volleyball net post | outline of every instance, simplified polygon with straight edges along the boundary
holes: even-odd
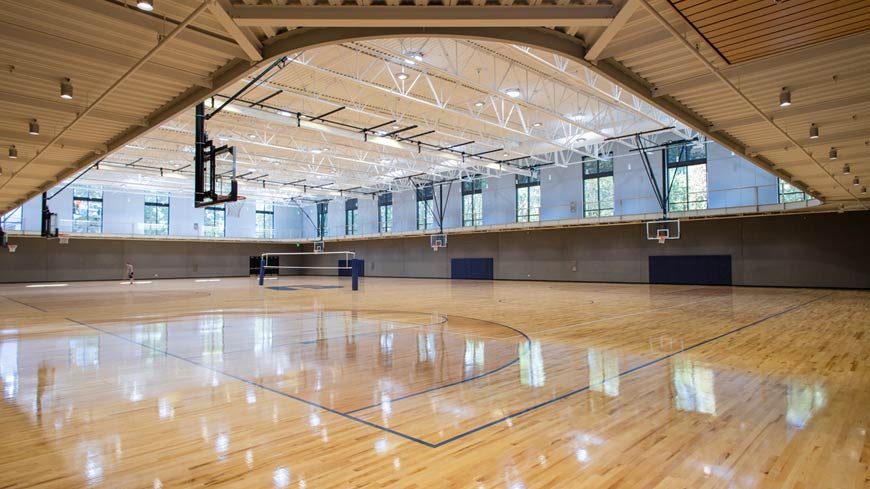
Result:
[[[352,291],[357,291],[359,282],[359,273],[358,264],[355,256],[355,252],[349,251],[335,251],[331,252],[322,251],[318,252],[269,253],[261,254],[260,266],[258,278],[258,286],[264,286],[266,269],[302,269],[325,270],[350,270],[351,274]],[[280,265],[280,256],[306,256],[313,255],[319,256],[326,255],[343,255],[345,260],[340,260],[338,266],[292,266]],[[268,265],[268,257],[279,257],[279,265]]]

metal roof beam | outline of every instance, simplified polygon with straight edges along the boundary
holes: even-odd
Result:
[[[217,0],[210,4],[209,8],[216,21],[230,34],[249,59],[253,61],[259,61],[263,59],[261,51],[262,45],[255,35],[245,28],[240,28],[233,20],[227,12],[230,7],[228,0]]]

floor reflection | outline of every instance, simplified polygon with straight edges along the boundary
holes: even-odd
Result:
[[[707,414],[716,415],[716,396],[714,386],[714,373],[712,369],[701,366],[693,359],[679,355],[672,361],[673,375],[673,383],[676,395],[675,400],[675,405],[678,410],[697,412]]]

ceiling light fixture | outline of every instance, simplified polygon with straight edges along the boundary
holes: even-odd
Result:
[[[569,115],[569,119],[570,119],[576,122],[582,121],[585,117],[585,113],[579,112],[578,113],[571,115]]]
[[[397,130],[401,127],[398,125],[395,125],[391,126],[393,130]]]
[[[409,76],[408,74],[404,72],[401,72],[396,75],[397,79],[404,81],[405,80],[409,78]]]
[[[810,127],[809,135],[810,139],[817,139],[819,136],[819,130],[818,126],[814,123],[812,123]]]
[[[475,103],[474,101],[474,106],[479,108],[484,106],[486,104],[482,101],[476,101]]]
[[[866,195],[867,193],[867,188],[865,185],[863,188],[862,186],[861,193],[862,195]]]
[[[791,91],[786,87],[782,87],[779,98],[779,105],[782,107],[791,106]]]
[[[838,158],[838,154],[837,150],[833,147],[831,147],[831,148],[829,151],[829,159],[831,160],[835,160]]]
[[[8,154],[9,159],[17,159],[18,157],[18,152],[14,145],[9,147]]]
[[[522,92],[519,88],[511,88],[506,90],[505,89],[505,94],[509,96],[510,97],[515,98],[520,96]]]
[[[853,178],[853,186],[857,187],[860,186],[860,180],[857,176]]]
[[[843,174],[845,175],[849,175],[850,173],[850,166],[848,163],[843,165]]]
[[[251,134],[248,135],[248,138],[251,139],[255,139],[257,137],[256,134],[251,133]]]
[[[153,11],[154,7],[153,4],[153,0],[138,0],[137,3],[137,8],[144,11],[149,11],[147,12]]]
[[[543,124],[540,122],[535,122],[531,125],[533,125],[533,127],[541,127]]]
[[[39,135],[39,125],[37,120],[35,119],[34,119],[29,122],[29,134],[32,135]]]
[[[279,110],[278,113],[279,115],[287,117],[291,117],[293,114],[290,112],[282,110]]]
[[[65,78],[61,81],[60,88],[60,97],[68,100],[73,98],[73,86],[71,82],[70,78]]]

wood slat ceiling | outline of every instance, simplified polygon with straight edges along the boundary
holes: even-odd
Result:
[[[838,38],[866,30],[870,24],[870,2],[865,0],[667,0],[729,63],[739,63]]]

